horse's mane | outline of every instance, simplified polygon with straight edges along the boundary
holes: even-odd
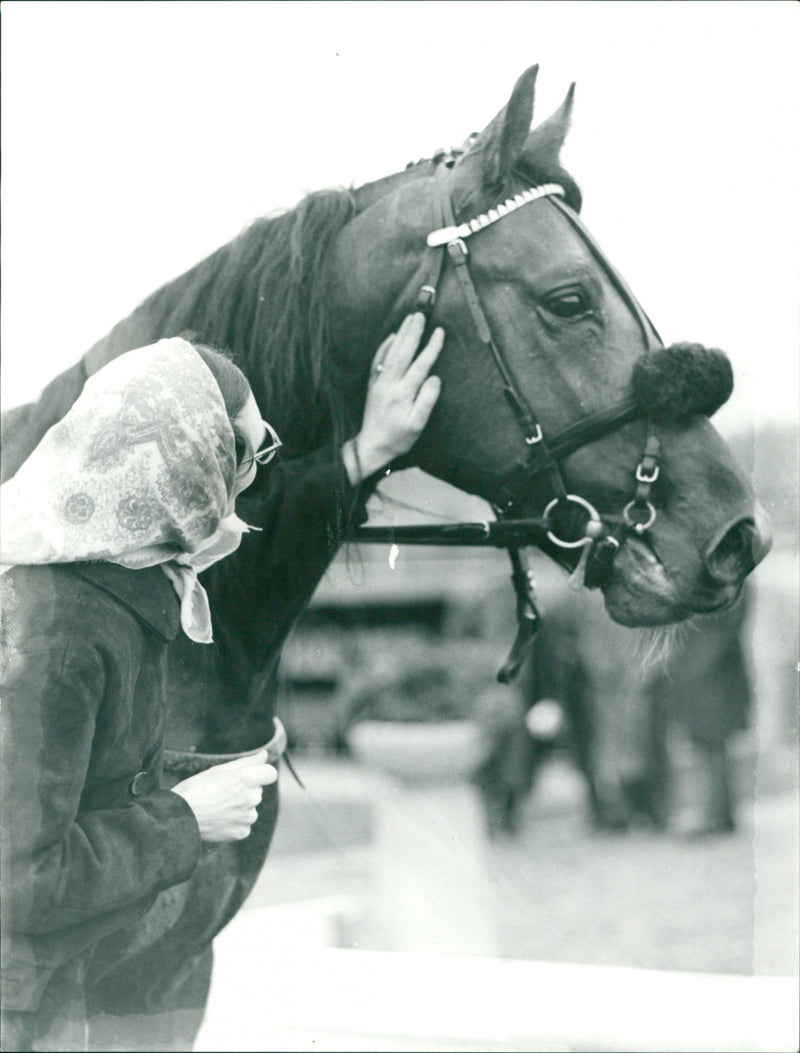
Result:
[[[327,264],[333,240],[356,212],[355,196],[349,190],[327,190],[309,194],[294,209],[255,220],[234,239],[181,276],[156,291],[133,314],[132,323],[141,315],[154,338],[182,333],[220,350],[228,350],[248,375],[260,407],[287,442],[288,449],[298,451],[319,445],[324,437],[340,440],[348,422],[346,401],[324,365],[330,344],[327,320]]]

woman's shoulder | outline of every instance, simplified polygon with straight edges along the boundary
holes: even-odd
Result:
[[[159,565],[136,571],[111,563],[74,564],[72,573],[121,606],[137,619],[145,628],[166,642],[173,640],[180,630],[180,607],[174,588]]]
[[[4,618],[29,619],[53,611],[60,598],[81,593],[82,587],[78,580],[71,575],[66,567],[59,565],[16,565],[0,577],[0,609]]]
[[[48,649],[63,647],[68,642],[85,650],[101,644],[105,650],[117,640],[152,633],[165,642],[174,638],[180,626],[177,601],[168,580],[158,568],[136,571],[110,564],[55,564],[39,566],[17,566],[0,578],[1,635],[3,643],[39,640],[47,642]]]
[[[101,621],[109,622],[109,615],[93,617],[92,605],[87,594],[90,587],[57,566],[42,565],[30,566],[17,565],[0,578],[0,645],[4,667],[16,655],[36,655],[41,661],[46,655],[67,657],[71,655],[85,663],[91,661],[93,642],[98,638]]]

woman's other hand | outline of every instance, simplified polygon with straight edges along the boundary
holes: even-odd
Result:
[[[440,393],[441,382],[438,376],[428,376],[443,345],[444,331],[437,327],[424,348],[415,358],[425,327],[425,316],[420,312],[406,317],[396,334],[391,334],[380,346],[373,360],[362,426],[357,436],[343,445],[342,454],[349,479],[353,485],[390,464],[394,459],[411,449],[424,428]]]
[[[200,832],[201,840],[208,842],[227,842],[245,839],[257,817],[257,807],[261,800],[264,786],[277,781],[277,770],[267,762],[267,750],[260,750],[255,754],[217,765],[178,783],[171,790],[184,798],[194,813]]]

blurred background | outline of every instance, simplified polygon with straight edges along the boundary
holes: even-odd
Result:
[[[362,546],[338,557],[284,651],[282,712],[303,789],[283,772],[283,812],[271,857],[249,902],[221,939],[202,1049],[796,1049],[798,926],[798,291],[800,287],[798,7],[786,2],[648,2],[36,3],[3,3],[2,79],[3,221],[2,405],[27,402],[149,293],[230,239],[254,217],[295,204],[310,189],[364,183],[463,139],[495,116],[524,68],[540,62],[535,121],[547,117],[577,80],[574,126],[563,157],[584,191],[584,218],[668,342],[687,339],[725,348],[734,363],[737,389],[715,422],[738,453],[773,521],[775,546],[735,611],[680,633],[666,663],[647,662],[647,641],[606,621],[593,596],[571,594],[561,573],[536,558],[544,626],[533,658],[515,688],[499,688],[494,677],[514,637],[514,602],[504,553]],[[393,476],[370,505],[375,523],[488,517],[487,507],[414,471]]]

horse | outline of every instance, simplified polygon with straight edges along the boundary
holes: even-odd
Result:
[[[256,220],[235,239],[153,294],[45,389],[38,402],[11,412],[5,422],[4,470],[9,476],[74,401],[87,377],[119,354],[164,337],[192,334],[205,344],[229,350],[247,374],[259,405],[284,440],[284,464],[263,474],[237,505],[240,516],[263,531],[247,534],[238,553],[205,573],[214,618],[214,647],[181,642],[170,655],[172,705],[166,737],[174,759],[173,778],[266,742],[272,735],[280,647],[353,523],[363,521],[358,493],[329,498],[319,482],[361,419],[372,353],[408,312],[421,308],[447,335],[437,366],[444,390],[415,449],[396,467],[415,466],[491,503],[500,519],[539,519],[536,545],[601,588],[610,618],[627,625],[663,625],[730,605],[769,544],[751,485],[707,418],[731,390],[725,357],[687,344],[665,349],[647,316],[579,219],[581,191],[559,161],[573,106],[574,84],[556,113],[531,130],[537,66],[525,70],[498,116],[457,150],[436,155],[361,187],[314,192],[284,214]],[[267,792],[249,839],[230,845],[206,846],[193,879],[161,894],[148,916],[98,947],[90,971],[94,1014],[113,1013],[105,1039],[120,1042],[124,1018],[135,1021],[127,1040],[134,1049],[147,1013],[147,1048],[190,1048],[204,1005],[211,968],[211,940],[237,912],[265,861],[277,814],[277,793]]]

